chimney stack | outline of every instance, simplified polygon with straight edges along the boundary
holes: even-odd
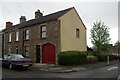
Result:
[[[25,16],[21,16],[20,19],[20,23],[25,22],[26,21],[26,17]]]
[[[44,15],[40,12],[39,8],[35,13],[35,19],[42,17]]]
[[[13,23],[8,21],[7,23],[6,21],[6,29],[7,29],[13,26]]]

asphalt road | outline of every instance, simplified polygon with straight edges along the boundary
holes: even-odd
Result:
[[[52,78],[94,78],[96,80],[95,78],[99,78],[103,80],[103,79],[107,80],[107,79],[107,78],[111,78],[113,79],[108,79],[109,80],[117,80],[113,78],[116,78],[118,77],[118,67],[117,63],[112,65],[100,67],[92,69],[87,69],[76,72],[64,73],[54,73],[42,71],[36,70],[11,70],[4,68],[2,68],[2,77],[5,78],[50,78],[48,79]],[[92,80],[94,79],[90,79]]]

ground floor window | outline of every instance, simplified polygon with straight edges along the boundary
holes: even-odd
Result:
[[[18,54],[18,46],[16,46],[16,54]]]
[[[11,54],[11,47],[9,45],[8,49],[8,53]]]
[[[29,56],[29,47],[27,46],[24,47],[25,52],[25,56]]]

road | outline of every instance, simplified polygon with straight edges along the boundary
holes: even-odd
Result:
[[[106,80],[108,80],[104,78],[117,78],[118,76],[118,67],[117,63],[112,65],[107,66],[99,67],[92,69],[87,69],[76,72],[64,73],[55,73],[42,71],[36,70],[20,70],[22,71],[18,70],[11,70],[4,68],[2,70],[2,77],[5,78],[102,78]],[[117,80],[115,79],[110,79],[113,80]]]

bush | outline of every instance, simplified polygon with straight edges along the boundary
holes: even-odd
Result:
[[[87,57],[86,53],[85,52],[75,51],[63,51],[65,52],[60,52],[60,54],[58,56],[58,64],[63,65],[79,65],[85,63],[86,63]]]
[[[109,56],[109,60],[113,60],[113,58],[114,60],[113,55],[107,55]]]
[[[113,60],[112,55],[106,55],[100,54],[95,56],[98,58],[98,61],[103,62],[103,61],[107,61],[107,57],[109,56],[109,60]]]
[[[87,62],[90,63],[94,63],[98,61],[98,60],[96,56],[87,56]]]
[[[107,55],[102,55],[100,54],[95,56],[98,58],[98,61],[103,62],[103,61],[107,61]]]

